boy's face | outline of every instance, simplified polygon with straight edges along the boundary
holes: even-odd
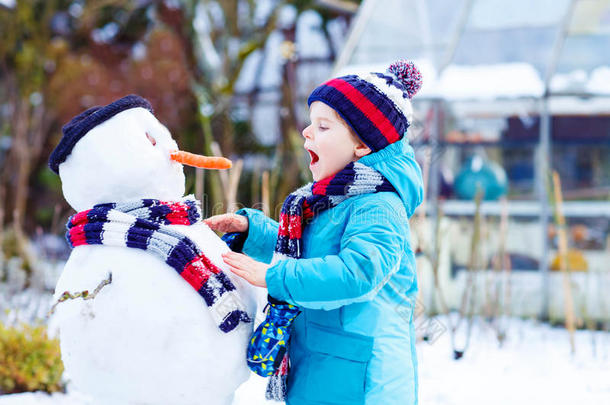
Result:
[[[339,115],[333,108],[320,101],[314,101],[310,107],[310,116],[311,124],[302,131],[305,141],[304,148],[309,152],[311,159],[309,167],[312,173],[314,181],[318,181],[337,173],[349,163],[356,160],[372,151],[353,133],[351,128]]]

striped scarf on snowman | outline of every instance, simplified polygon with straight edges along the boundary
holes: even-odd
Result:
[[[280,214],[278,236],[271,266],[280,260],[291,258],[297,259],[302,257],[303,249],[302,233],[305,226],[317,215],[321,212],[334,207],[349,198],[357,195],[387,191],[395,192],[396,190],[386,178],[376,170],[356,161],[350,163],[338,173],[322,180],[305,185],[289,195],[284,202]],[[267,399],[284,400],[286,396],[286,381],[289,370],[288,346],[291,324],[301,311],[298,307],[269,296],[269,309],[265,319],[258,327],[251,338],[247,354],[249,367],[260,376],[271,377],[268,383],[266,393]]]
[[[241,324],[252,322],[237,294],[236,288],[227,275],[208,258],[191,239],[171,228],[170,225],[192,225],[199,221],[201,213],[197,200],[192,196],[188,196],[179,201],[168,202],[151,199],[145,199],[121,203],[109,203],[96,205],[91,209],[74,214],[68,221],[66,237],[72,248],[82,245],[102,245],[135,248],[147,251],[159,257],[172,268],[201,295],[211,312],[212,317],[221,331],[228,333]]]

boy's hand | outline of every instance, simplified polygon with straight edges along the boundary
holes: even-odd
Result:
[[[226,214],[216,215],[203,220],[204,223],[210,227],[213,231],[219,231],[224,233],[237,232],[244,232],[248,230],[249,224],[247,217],[238,214],[228,213]]]
[[[224,262],[229,265],[232,272],[248,281],[250,284],[261,287],[267,287],[265,279],[267,270],[270,266],[264,263],[256,261],[249,257],[243,254],[234,252],[227,252],[222,255]]]

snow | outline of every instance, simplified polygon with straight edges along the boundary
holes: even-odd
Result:
[[[426,59],[414,59],[413,61],[422,73],[422,88],[414,98],[442,98],[448,100],[491,100],[499,98],[542,97],[544,91],[544,84],[537,70],[531,65],[527,63],[512,63],[488,65],[449,65],[439,75],[431,61]],[[356,74],[362,74],[368,72],[384,72],[387,66],[378,64],[348,65],[337,71],[337,75]]]
[[[451,65],[442,71],[439,80],[435,83],[431,92],[448,99],[458,100],[463,99],[487,99],[528,97],[541,97],[544,92],[544,84],[536,69],[532,65],[525,63],[506,63],[508,64],[466,66],[462,65]]]
[[[450,337],[448,332],[431,345],[421,344],[417,347],[420,366],[420,403],[444,405],[483,404],[491,403],[495,405],[514,404],[605,404],[610,403],[610,375],[608,371],[610,363],[610,332],[576,331],[576,353],[571,356],[568,334],[564,328],[554,328],[531,320],[511,319],[508,324],[507,338],[503,347],[499,349],[494,331],[488,326],[479,324],[474,326],[470,346],[461,360],[455,361],[451,359]],[[462,344],[464,339],[455,339]]]
[[[594,69],[591,74],[589,81],[587,84],[587,90],[592,93],[597,94],[610,94],[610,66],[601,66]]]
[[[577,94],[590,94],[594,95],[605,96],[610,94],[610,66],[599,66],[588,72],[583,69],[579,69],[568,72],[555,73],[552,78],[549,85],[551,93],[556,94],[568,93]],[[591,111],[586,112],[591,113]]]
[[[449,332],[446,332],[431,343],[420,342],[417,346],[419,365],[419,402],[424,405],[486,405],[491,403],[495,405],[514,404],[532,405],[549,404],[558,405],[580,403],[595,405],[610,403],[610,332],[575,331],[576,353],[571,355],[567,330],[532,321],[512,318],[507,320],[507,337],[502,347],[498,345],[494,331],[489,325],[479,322],[474,324],[470,345],[463,358],[458,361],[453,360]],[[61,405],[86,404],[82,396],[75,393],[47,395],[38,392],[0,396],[0,405]],[[233,405],[267,405],[280,403],[264,400],[264,393],[266,380],[253,374],[238,390]],[[463,336],[458,336],[457,343],[463,344]],[[447,325],[446,318],[439,318],[440,322]],[[99,385],[106,385],[100,380]]]

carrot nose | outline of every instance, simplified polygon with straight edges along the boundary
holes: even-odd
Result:
[[[182,164],[199,168],[212,169],[228,169],[232,167],[232,163],[229,159],[222,157],[211,157],[199,155],[183,151],[175,151],[170,154],[171,159]]]

